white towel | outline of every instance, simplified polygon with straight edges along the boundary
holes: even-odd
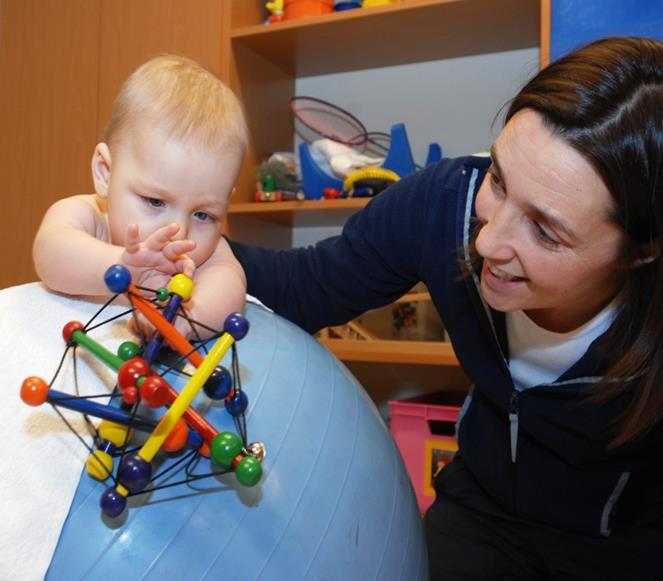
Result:
[[[78,483],[88,452],[81,442],[68,429],[49,404],[37,408],[28,406],[19,399],[21,382],[28,376],[37,375],[49,382],[54,374],[65,348],[61,330],[68,321],[77,320],[86,323],[102,304],[63,296],[50,292],[39,282],[0,290],[0,351],[2,358],[0,369],[0,384],[3,394],[0,432],[0,579],[25,580],[43,579],[47,569]],[[79,348],[78,375],[81,394],[103,393],[113,386],[115,373],[88,354],[82,354]],[[131,338],[125,321],[109,324],[94,332],[94,338],[114,353],[121,342]],[[53,389],[72,393],[74,387],[72,363],[69,357]],[[66,411],[66,416],[87,441],[91,441],[80,414]],[[126,303],[122,301],[103,312],[105,319],[126,309]]]

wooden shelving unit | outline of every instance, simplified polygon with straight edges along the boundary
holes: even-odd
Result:
[[[289,98],[294,95],[295,79],[309,76],[406,64],[540,46],[540,0],[408,0],[390,5],[339,12],[322,16],[264,25],[264,2],[256,0],[230,0],[225,6],[221,75],[240,96],[246,107],[252,136],[252,143],[238,190],[237,203],[251,201],[255,185],[255,165],[275,150],[293,151],[293,133],[288,106]]]
[[[358,361],[382,363],[402,363],[450,366],[458,366],[458,360],[450,343],[444,342],[407,341],[394,340],[366,341],[347,339],[320,339],[320,342],[328,348],[340,359],[344,361]]]
[[[232,26],[230,33],[231,41],[265,58],[293,77],[300,77],[396,65],[537,46],[539,42],[539,0],[407,0],[403,2],[383,6],[339,12],[312,18],[281,22],[268,26],[260,24]],[[250,0],[238,0],[248,4]]]
[[[232,216],[254,217],[264,221],[291,227],[295,225],[319,226],[326,224],[331,220],[336,223],[342,223],[352,213],[364,207],[370,200],[369,198],[358,198],[354,199],[320,200],[285,201],[281,202],[265,202],[257,203],[253,202],[235,203],[230,206],[229,213]]]
[[[246,108],[252,139],[247,158],[227,220],[227,231],[233,239],[284,248],[291,247],[293,227],[342,224],[349,215],[366,204],[367,200],[341,200],[265,203],[252,203],[256,180],[255,167],[273,151],[293,151],[294,134],[288,107],[289,100],[295,93],[296,78],[537,47],[540,43],[541,0],[408,0],[390,5],[335,13],[323,16],[266,25],[262,24],[265,14],[262,0],[230,0],[224,5],[223,22],[221,76],[240,97]],[[344,339],[323,339],[324,343],[342,360],[446,365],[459,365],[451,346],[442,342],[406,341],[355,341]]]
[[[399,3],[359,10],[352,10],[304,19],[287,21],[268,26],[262,24],[232,27],[230,34],[232,41],[266,58],[292,76],[299,77],[412,63],[453,57],[539,46],[539,0],[407,0]]]

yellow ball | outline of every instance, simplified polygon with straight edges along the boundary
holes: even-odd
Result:
[[[120,447],[126,444],[130,440],[131,434],[127,435],[129,428],[126,426],[107,420],[101,420],[98,430],[100,437],[112,443],[116,447]]]
[[[107,453],[101,450],[96,450],[93,454],[89,456],[86,462],[86,469],[88,474],[92,477],[100,481],[104,481],[112,474],[113,468],[113,458]]]
[[[193,280],[183,274],[176,274],[171,280],[168,287],[169,291],[178,295],[185,301],[190,299],[193,289]]]

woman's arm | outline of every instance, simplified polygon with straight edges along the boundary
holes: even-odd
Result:
[[[243,267],[247,277],[249,292],[275,311],[311,332],[326,326],[345,323],[367,310],[389,304],[401,296],[421,279],[421,264],[426,234],[424,225],[428,223],[427,208],[431,179],[430,170],[425,170],[393,185],[348,220],[341,235],[324,240],[314,246],[284,251],[276,251],[256,246],[231,242],[232,250]]]

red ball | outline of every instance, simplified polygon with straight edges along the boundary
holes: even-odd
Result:
[[[20,395],[23,402],[31,406],[40,406],[47,400],[49,388],[45,380],[36,376],[30,376],[23,381],[21,386]]]
[[[118,371],[118,384],[123,391],[126,388],[135,386],[139,378],[148,376],[150,372],[149,364],[143,358],[136,356],[123,363]]]
[[[138,401],[139,395],[138,389],[135,387],[128,387],[122,391],[122,395],[124,402],[130,405],[134,404]]]
[[[73,333],[76,331],[83,330],[84,326],[82,322],[76,321],[71,321],[64,326],[62,331],[62,335],[64,339],[69,344],[72,340]]]
[[[143,403],[152,408],[161,408],[169,402],[169,392],[167,383],[160,375],[152,375],[145,378],[140,387],[140,396]]]

